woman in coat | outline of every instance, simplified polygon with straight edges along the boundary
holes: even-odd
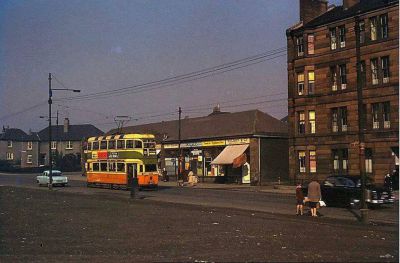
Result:
[[[313,181],[309,183],[308,188],[308,197],[307,195],[310,204],[311,210],[311,214],[313,217],[317,217],[317,206],[319,202],[321,199],[321,193],[320,184],[315,180],[313,180]]]

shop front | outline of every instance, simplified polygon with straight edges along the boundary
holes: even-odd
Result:
[[[243,154],[248,149],[250,140],[249,138],[239,139],[212,140],[193,142],[183,142],[180,146],[182,154],[182,174],[185,175],[191,171],[198,177],[200,182],[218,182],[222,183],[227,182],[233,182],[242,183],[242,167],[244,163],[237,167],[232,164],[233,159],[229,166],[224,163],[215,163],[214,160],[223,160],[225,163],[227,155],[232,156],[236,155],[232,151],[232,147],[239,146],[244,150],[236,157]],[[161,151],[165,161],[161,161],[170,176],[178,175],[178,168],[179,144],[161,144],[157,146]],[[249,172],[247,177],[250,177]]]

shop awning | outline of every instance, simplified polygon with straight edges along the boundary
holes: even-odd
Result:
[[[245,145],[230,145],[226,146],[224,150],[211,162],[211,164],[216,165],[232,164],[234,159],[238,157],[244,153],[248,147],[249,145],[247,144]]]

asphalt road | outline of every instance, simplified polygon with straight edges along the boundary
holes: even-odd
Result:
[[[199,262],[287,261],[366,262],[397,262],[399,258],[398,251],[398,225],[364,225],[349,221],[319,220],[322,218],[299,217],[226,208],[220,208],[153,201],[147,198],[136,200],[127,198],[117,191],[105,191],[71,192],[61,190],[49,191],[44,188],[16,187],[0,186],[0,262],[73,262],[80,261],[103,262]],[[117,196],[109,192],[118,192]]]
[[[198,205],[212,207],[231,208],[254,211],[265,212],[274,214],[295,215],[295,203],[294,196],[290,195],[251,191],[243,189],[230,189],[226,190],[194,188],[186,187],[177,187],[161,186],[158,191],[142,191],[138,193],[139,197],[149,200],[165,202]],[[56,191],[79,193],[88,195],[97,194],[103,196],[110,196],[124,199],[129,198],[129,191],[92,188],[87,188],[85,178],[75,174],[69,176],[69,181],[70,187],[62,188],[55,188]],[[389,223],[398,225],[399,217],[398,204],[385,206],[380,209],[370,210],[369,215],[372,222],[381,223]],[[35,183],[35,174],[0,174],[0,185],[39,188]],[[320,210],[321,215],[326,219],[359,221],[359,211],[342,208],[327,207]],[[46,190],[46,187],[41,187],[40,190]]]

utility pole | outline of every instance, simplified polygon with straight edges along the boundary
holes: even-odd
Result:
[[[179,187],[179,181],[181,177],[181,173],[182,165],[181,160],[182,156],[181,149],[181,115],[182,111],[180,106],[179,109],[179,113],[178,130],[178,168],[177,183]]]
[[[52,160],[53,162],[51,145],[52,143],[52,120],[51,116],[52,116],[51,110],[52,100],[52,92],[51,85],[52,77],[50,72],[48,77],[49,83],[49,97],[48,101],[49,107],[49,112],[48,116],[49,124],[49,182],[48,187],[51,191],[52,187]]]
[[[357,88],[358,110],[358,124],[359,128],[358,132],[359,150],[359,165],[361,181],[362,198],[361,199],[361,221],[366,224],[368,220],[368,211],[366,203],[366,191],[365,156],[364,128],[365,126],[364,122],[363,101],[363,86],[361,72],[361,63],[360,40],[360,31],[359,18],[357,15],[355,18],[356,48],[356,56],[357,78]]]

